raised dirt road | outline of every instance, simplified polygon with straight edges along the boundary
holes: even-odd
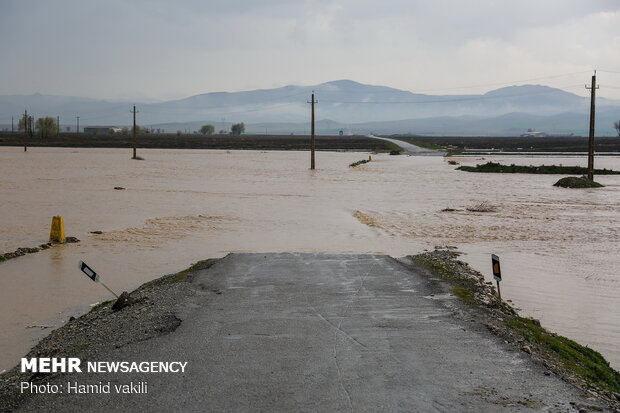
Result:
[[[401,140],[381,137],[372,135],[369,135],[369,137],[383,140],[391,142],[399,146],[404,150],[405,154],[412,155],[437,156],[442,156],[446,153],[442,151],[429,149],[420,147]]]
[[[62,382],[126,384],[148,382],[148,394],[79,394],[37,395],[21,406],[23,411],[134,411],[293,412],[300,411],[343,412],[413,411],[420,412],[575,411],[569,402],[582,400],[577,390],[553,375],[548,376],[525,355],[510,347],[468,316],[468,310],[454,297],[441,293],[436,281],[421,275],[419,271],[387,256],[377,255],[278,254],[232,254],[218,261],[210,268],[198,271],[193,281],[197,294],[187,297],[178,314],[183,323],[172,333],[95,355],[98,360],[121,361],[180,361],[188,363],[184,373],[94,373],[68,374],[55,381]]]

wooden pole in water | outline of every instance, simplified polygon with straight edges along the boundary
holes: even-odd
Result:
[[[592,76],[591,87],[586,86],[585,85],[586,89],[590,89],[591,93],[591,102],[589,134],[589,141],[588,164],[588,179],[593,182],[594,162],[594,150],[595,116],[595,90],[599,88],[596,84],[596,70]]]
[[[134,104],[133,109],[133,155],[132,159],[136,159],[137,158],[136,151],[136,108]]]
[[[27,142],[28,124],[28,119],[27,110],[25,110],[24,119],[24,150],[26,153],[27,149]]]
[[[314,91],[312,91],[311,101],[307,103],[311,103],[311,169],[314,170],[315,168],[315,116],[314,107],[315,103],[318,103],[318,101],[315,101],[314,95]]]

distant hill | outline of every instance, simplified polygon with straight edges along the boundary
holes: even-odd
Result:
[[[418,94],[383,86],[366,85],[349,80],[339,80],[312,86],[287,86],[279,88],[237,92],[217,92],[201,94],[182,99],[156,103],[138,103],[138,123],[142,125],[156,125],[169,131],[189,129],[196,130],[200,124],[213,123],[217,129],[229,130],[231,123],[245,122],[247,132],[290,133],[303,133],[304,128],[309,128],[310,108],[308,101],[313,90],[318,101],[315,118],[324,122],[316,129],[321,133],[343,129],[354,132],[371,131],[379,133],[485,134],[519,134],[529,127],[552,133],[569,132],[577,134],[587,133],[587,122],[583,123],[589,112],[589,99],[562,90],[540,85],[511,86],[493,90],[481,95],[434,95]],[[127,125],[131,123],[130,104],[75,97],[66,97],[36,94],[27,96],[0,96],[0,127],[10,126],[10,116],[19,117],[25,109],[35,116],[60,116],[62,124],[75,125],[76,116],[80,116],[80,125]],[[620,101],[597,99],[597,134],[613,134],[612,122],[620,119]]]

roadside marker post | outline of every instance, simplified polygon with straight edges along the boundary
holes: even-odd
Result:
[[[101,281],[99,275],[91,268],[85,263],[83,261],[79,261],[79,262],[78,266],[80,270],[94,282],[99,283],[103,286],[118,299],[120,297],[115,293]]]
[[[500,261],[498,256],[494,254],[492,254],[492,267],[494,279],[496,280],[497,284],[497,289],[499,298],[501,299],[500,282],[502,278],[501,275]]]
[[[65,234],[64,219],[62,216],[54,216],[52,219],[49,242],[61,243],[65,243],[66,238]]]

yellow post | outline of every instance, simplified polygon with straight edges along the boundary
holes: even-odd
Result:
[[[368,161],[371,161],[372,159],[370,154],[369,157]]]
[[[49,242],[61,243],[65,243],[65,235],[64,220],[62,216],[54,216],[52,220],[50,235]]]

